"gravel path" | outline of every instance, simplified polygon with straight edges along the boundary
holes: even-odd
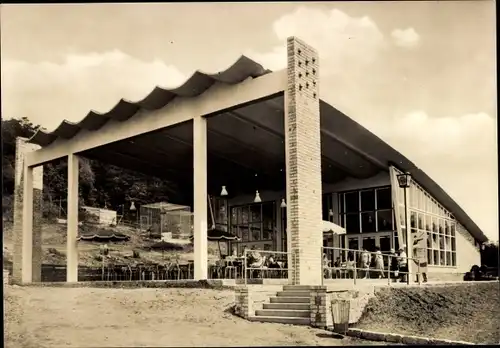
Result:
[[[25,287],[7,286],[4,293],[5,309],[5,347],[87,347],[160,346],[253,346],[286,345],[350,345],[371,344],[371,342],[347,338],[341,340],[332,338],[328,332],[307,327],[262,323],[252,323],[236,317],[225,311],[233,302],[233,292],[195,289],[120,289]]]

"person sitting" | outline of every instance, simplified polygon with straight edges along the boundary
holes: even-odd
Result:
[[[352,279],[354,276],[355,263],[354,259],[354,255],[352,251],[349,251],[347,257],[346,267],[347,273],[348,278]]]
[[[335,267],[334,274],[334,278],[340,278],[340,276],[341,258],[339,257],[337,257],[335,262],[334,263],[334,269]]]
[[[330,262],[326,254],[323,254],[323,270],[324,274],[323,275],[325,279],[331,279],[332,275],[332,271],[330,268]]]
[[[249,251],[248,256],[247,263],[248,267],[252,269],[250,273],[254,274],[256,270],[254,269],[259,269],[263,267],[264,265],[265,258],[263,258],[261,254],[256,250],[255,251],[255,246],[252,246],[250,252]]]

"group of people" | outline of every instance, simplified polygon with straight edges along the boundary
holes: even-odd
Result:
[[[344,264],[338,256],[332,267],[326,254],[323,255],[324,278],[354,278],[355,271],[357,279],[378,278],[386,278],[388,276],[395,281],[399,280],[406,283],[408,275],[408,262],[406,248],[402,247],[397,252],[393,249],[386,255],[382,254],[380,248],[376,247],[374,253],[370,253],[366,248],[363,248],[355,259],[353,251],[349,251],[347,255],[347,259]],[[387,264],[389,268],[389,273],[385,271],[384,258],[387,258]],[[423,273],[423,281],[427,283],[427,278],[425,273]]]

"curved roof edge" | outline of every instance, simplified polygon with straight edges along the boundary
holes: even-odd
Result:
[[[271,72],[243,54],[238,60],[225,70],[211,74],[202,72],[198,70],[191,75],[183,84],[176,88],[170,89],[165,89],[158,86],[153,89],[150,93],[141,100],[134,102],[122,99],[109,111],[102,113],[92,110],[80,121],[76,123],[64,119],[59,126],[51,132],[46,131],[40,127],[28,141],[41,146],[46,146],[50,144],[58,138],[69,139],[73,137],[82,129],[90,130],[94,131],[100,128],[110,120],[124,121],[130,118],[137,113],[140,109],[151,110],[157,110],[164,107],[177,97],[195,97],[200,95],[206,91],[217,82],[229,84],[237,84],[249,78],[256,78]]]

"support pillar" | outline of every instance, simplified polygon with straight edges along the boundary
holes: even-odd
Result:
[[[68,157],[68,181],[67,179],[68,186],[67,193],[68,191],[67,200],[67,269],[66,282],[78,282],[78,252],[77,248],[78,226],[78,211],[79,189],[79,157],[71,153]]]
[[[208,207],[207,186],[207,122],[206,118],[200,116],[193,119],[193,142],[194,196],[194,280],[201,280],[208,279],[208,253],[207,249],[208,245],[207,238],[207,211]]]
[[[14,198],[14,226],[13,281],[17,283],[28,283],[41,281],[42,249],[41,243],[43,176],[43,167],[39,166],[35,168],[27,166],[25,162],[26,154],[40,148],[38,145],[27,143],[27,138],[17,137],[16,142],[15,179]]]
[[[321,152],[320,126],[318,53],[303,41],[291,36],[287,41],[287,86],[285,92],[285,142],[287,209],[288,245],[292,254],[288,263],[292,265],[292,270],[289,274],[290,283],[298,285],[320,285],[322,277],[321,270],[321,247],[323,242],[322,233],[322,211]]]

